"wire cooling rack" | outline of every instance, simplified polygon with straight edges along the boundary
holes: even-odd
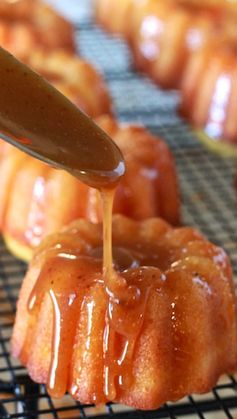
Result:
[[[120,120],[141,122],[148,126],[153,132],[164,137],[171,147],[176,158],[182,191],[183,213],[183,222],[197,227],[213,241],[225,247],[232,260],[235,274],[237,277],[237,191],[234,187],[235,163],[212,154],[202,147],[189,128],[177,116],[175,109],[179,98],[175,92],[164,92],[155,87],[150,80],[132,71],[129,51],[124,42],[117,38],[113,39],[92,23],[90,15],[90,0],[50,0],[51,3],[56,1],[61,9],[75,22],[76,36],[81,54],[103,71],[114,99],[116,112]],[[237,418],[237,375],[223,376],[214,391],[201,396],[189,396],[177,403],[168,403],[157,411],[141,412],[119,405],[110,404],[102,407],[84,406],[74,401],[67,395],[60,401],[51,399],[47,394],[44,387],[33,383],[28,377],[24,368],[15,360],[10,357],[9,344],[18,292],[26,266],[12,257],[6,250],[0,239],[0,418],[46,418],[121,418],[144,419],[185,417],[211,419],[226,418]]]

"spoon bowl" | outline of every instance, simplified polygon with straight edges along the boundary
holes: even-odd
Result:
[[[125,164],[121,151],[108,135],[102,130],[86,115],[64,96],[39,75],[20,62],[5,50],[0,47],[0,137],[25,152],[57,168],[66,170],[87,184],[100,189],[114,187],[125,171]]]

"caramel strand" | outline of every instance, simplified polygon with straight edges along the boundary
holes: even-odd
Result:
[[[114,191],[110,189],[102,192],[102,196],[104,212],[103,241],[103,274],[101,278],[102,260],[94,256],[81,256],[72,252],[67,247],[53,245],[48,255],[46,254],[40,274],[32,290],[28,303],[29,312],[37,311],[39,317],[41,305],[48,299],[48,307],[51,303],[53,320],[52,341],[52,354],[47,383],[47,388],[50,395],[54,397],[62,397],[66,391],[69,380],[68,373],[73,353],[73,345],[77,328],[77,323],[82,305],[87,304],[89,313],[89,308],[86,298],[86,288],[90,287],[97,282],[103,283],[105,293],[107,297],[107,308],[105,314],[104,332],[103,337],[104,381],[103,391],[107,400],[116,400],[120,391],[130,386],[132,382],[132,364],[136,342],[141,331],[147,302],[151,289],[155,285],[146,269],[137,266],[133,268],[133,257],[126,257],[129,264],[128,268],[119,273],[113,268],[112,245],[112,211]],[[115,248],[118,267],[123,261],[126,250],[122,248]],[[57,281],[51,281],[51,271],[56,275]],[[90,342],[90,329],[87,337]],[[65,276],[65,265],[67,274]]]
[[[141,297],[141,290],[135,285],[128,285],[126,279],[115,271],[113,266],[112,229],[112,212],[115,189],[108,189],[101,192],[103,204],[103,274],[105,289],[108,296],[108,307],[105,318],[104,341],[103,349],[104,357],[104,393],[107,399],[112,401],[116,399],[117,389],[129,383],[132,375],[131,368],[131,364],[135,343],[142,324],[143,314],[145,313],[140,313],[140,306],[144,312],[144,305],[139,300],[138,311],[135,305]],[[127,317],[129,310],[133,313],[132,317],[134,322],[134,316],[141,319],[140,325],[135,319],[136,328],[132,329],[131,325],[126,322]],[[119,341],[122,349],[119,353],[116,353],[116,342]]]
[[[91,258],[83,257],[61,253],[46,261],[33,289],[28,302],[28,308],[29,312],[36,312],[39,316],[41,304],[50,298],[53,314],[52,347],[52,354],[47,383],[47,389],[50,395],[61,399],[67,390],[69,366],[71,362],[74,339],[76,332],[77,322],[84,297],[84,292],[86,287],[91,285],[95,279],[94,275],[90,275],[94,270],[95,264]],[[57,275],[57,281],[51,281],[51,273],[56,271]],[[66,276],[62,273],[66,264],[68,276]],[[100,264],[96,262],[98,266],[98,275],[99,277]]]

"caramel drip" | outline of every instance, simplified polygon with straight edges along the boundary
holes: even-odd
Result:
[[[106,291],[111,299],[114,301],[121,302],[125,299],[127,304],[132,303],[138,299],[139,299],[139,290],[136,289],[136,287],[132,286],[127,287],[127,283],[123,276],[119,275],[114,269],[113,265],[112,244],[112,216],[113,202],[115,191],[115,189],[103,190],[101,194],[103,203],[103,275],[105,283]],[[125,295],[125,289],[126,291],[126,298]]]
[[[95,267],[99,273],[101,266],[96,266],[91,258],[84,258],[73,255],[68,255],[60,254],[46,261],[42,270],[31,293],[28,304],[28,308],[31,313],[35,315],[39,315],[41,306],[44,300],[46,295],[50,296],[53,312],[52,354],[47,384],[47,391],[54,397],[62,398],[67,390],[68,376],[72,355],[72,350],[75,337],[78,318],[80,317],[80,311],[83,300],[85,288],[91,285],[95,280]]]
[[[107,298],[107,309],[105,314],[103,348],[104,369],[103,373],[104,379],[104,393],[107,400],[115,400],[119,392],[131,385],[132,381],[132,367],[135,345],[142,328],[146,306],[150,291],[154,284],[146,273],[146,268],[137,267],[139,262],[132,257],[126,249],[120,248],[115,248],[116,259],[114,264],[118,267],[127,263],[128,268],[119,273],[113,269],[112,246],[112,207],[114,191],[109,190],[101,192],[104,206],[103,251],[103,275],[101,279],[102,262],[100,252],[96,257],[96,251],[89,256],[78,256],[77,252],[70,252],[68,246],[54,246],[45,257],[42,270],[31,293],[28,304],[29,312],[40,317],[41,304],[45,304],[45,298],[50,297],[53,316],[52,349],[47,385],[48,392],[54,397],[62,397],[67,390],[74,342],[82,304],[87,304],[85,297],[89,288],[99,281],[104,284],[104,288]],[[90,340],[90,332],[88,328],[88,343]]]
[[[113,284],[113,280],[116,280],[116,275],[113,269],[112,241],[112,213],[115,190],[111,189],[112,190],[102,190],[101,194],[103,205],[103,276],[104,276],[107,288],[109,288],[111,281]]]
[[[123,300],[115,300],[110,297],[106,315],[104,335],[104,393],[108,400],[116,400],[118,392],[126,389],[131,386],[133,379],[133,374],[132,369],[133,365],[134,353],[136,342],[141,332],[147,303],[151,290],[155,287],[156,283],[150,274],[153,268],[146,268],[142,267],[123,272],[123,276],[126,283],[126,288],[124,289]],[[138,298],[132,302],[130,298],[127,299],[127,290],[130,288],[137,291]],[[154,268],[156,273],[157,278],[157,268]]]
[[[61,245],[49,249],[49,254],[43,253],[43,266],[29,299],[29,312],[37,316],[41,317],[41,306],[50,302],[53,315],[52,336],[52,353],[47,385],[48,390],[52,396],[60,397],[67,391],[70,366],[77,322],[80,315],[81,304],[85,301],[86,287],[91,287],[94,281],[103,281],[107,305],[105,320],[103,353],[104,359],[104,393],[108,399],[115,400],[119,386],[128,385],[131,375],[131,366],[136,340],[142,326],[148,292],[143,286],[124,271],[117,273],[113,267],[112,246],[112,208],[115,188],[125,171],[125,165],[121,152],[106,134],[64,97],[35,73],[16,60],[0,47],[0,86],[1,90],[0,105],[0,134],[6,140],[30,154],[59,168],[63,168],[89,185],[101,191],[104,212],[103,229],[103,278],[101,279],[101,260],[90,257],[79,257],[77,251],[70,253],[70,247]],[[127,250],[121,252],[123,261]]]
[[[141,295],[141,290],[135,285],[128,285],[125,277],[120,275],[115,271],[113,266],[112,243],[112,209],[115,189],[111,190],[105,190],[101,193],[103,202],[103,273],[105,288],[109,298],[107,311],[105,320],[104,341],[103,349],[104,357],[104,393],[108,400],[115,400],[118,386],[123,386],[130,381],[131,375],[131,361],[133,357],[133,353],[136,340],[141,328],[146,298],[145,295]],[[118,355],[116,352],[116,341],[121,342],[122,350]],[[129,310],[132,315],[128,324],[127,319],[129,316]],[[129,322],[133,320],[132,324]]]
[[[53,313],[52,354],[47,386],[51,396],[61,397],[67,389],[70,366],[77,321],[80,316],[80,309],[88,286],[92,286],[93,281],[103,280],[105,295],[108,301],[105,319],[103,355],[104,355],[104,392],[107,398],[112,400],[116,398],[118,387],[126,385],[130,382],[132,361],[136,340],[141,330],[150,286],[143,287],[143,277],[139,278],[140,273],[139,269],[123,271],[119,273],[113,268],[112,245],[112,211],[114,191],[125,170],[125,164],[121,152],[113,141],[83,113],[38,75],[16,60],[0,47],[0,136],[30,154],[56,167],[65,169],[85,183],[101,191],[104,212],[103,227],[103,278],[101,279],[101,261],[91,257],[82,257],[58,244],[59,253],[57,255],[57,246],[47,254],[43,251],[43,267],[29,299],[29,311],[41,315],[41,305],[50,298]],[[123,253],[122,260],[126,253],[126,249]]]

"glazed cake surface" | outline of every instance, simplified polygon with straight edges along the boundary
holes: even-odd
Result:
[[[139,223],[122,216],[113,216],[113,249],[115,270],[124,281],[124,288],[105,288],[102,272],[102,224],[96,225],[84,220],[77,221],[60,233],[48,237],[37,250],[22,286],[17,307],[17,313],[12,342],[12,352],[27,368],[31,377],[37,382],[46,383],[50,394],[59,398],[68,390],[76,400],[84,403],[103,403],[107,401],[116,401],[141,409],[154,409],[169,400],[177,400],[190,393],[201,393],[209,391],[220,375],[236,367],[237,359],[236,330],[236,307],[230,263],[224,251],[210,243],[195,229],[187,227],[175,229],[160,219],[149,219]]]
[[[191,55],[183,79],[181,89],[181,100],[180,109],[181,115],[188,119],[196,128],[202,129],[212,138],[233,144],[237,143],[236,101],[237,95],[237,63],[236,48],[232,45],[226,44],[210,43],[210,44]],[[215,49],[216,55],[212,54]]]

